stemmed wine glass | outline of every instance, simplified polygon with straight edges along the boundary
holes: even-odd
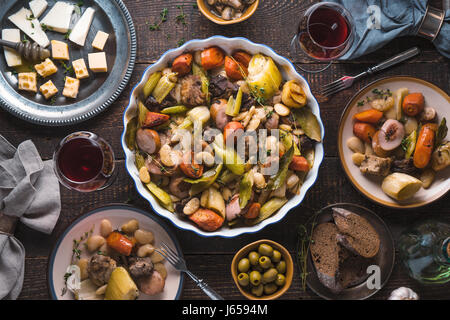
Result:
[[[355,37],[355,26],[354,21],[351,15],[344,7],[339,4],[330,2],[320,2],[310,7],[303,13],[298,26],[296,35],[291,39],[290,49],[291,59],[294,61],[303,61],[303,65],[293,62],[298,68],[306,72],[316,73],[327,69],[333,61],[344,55],[348,51],[352,45]],[[321,65],[316,67],[312,64],[306,62],[328,62],[325,66]],[[308,63],[308,67],[304,66]]]
[[[85,131],[71,133],[61,141],[55,150],[53,158],[54,166],[54,170],[61,184],[70,189],[82,192],[90,192],[105,189],[113,183],[117,173],[114,154],[112,148],[104,139],[93,133]]]

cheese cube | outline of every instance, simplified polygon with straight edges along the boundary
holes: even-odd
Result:
[[[80,80],[70,77],[66,77],[65,80],[65,86],[63,91],[63,95],[66,97],[72,98],[76,98],[78,94],[80,84]]]
[[[5,46],[4,49],[4,53],[6,62],[9,67],[13,67],[22,65],[22,61],[21,57],[17,52],[16,50],[9,48]],[[20,34],[20,30],[18,29],[3,29],[2,32],[2,39],[5,40],[17,43],[21,41]]]
[[[86,66],[85,62],[83,58],[80,59],[72,62],[73,69],[78,80],[79,79],[89,78],[89,73]]]
[[[50,80],[44,84],[40,87],[40,92],[43,94],[46,99],[48,99],[52,97],[59,92],[58,91],[58,90],[51,80]]]
[[[29,2],[29,6],[35,18],[39,18],[39,17],[46,9],[48,5],[47,1],[45,0],[33,0]]]
[[[35,65],[34,67],[38,74],[42,77],[47,77],[57,72],[58,70],[54,63],[48,58],[40,64]]]
[[[29,72],[27,73],[19,73],[18,76],[19,82],[18,89],[26,91],[37,92],[37,74],[34,72]]]
[[[92,43],[92,47],[101,51],[103,50],[106,43],[109,37],[109,34],[102,31],[98,31]]]
[[[53,40],[51,41],[52,47],[52,55],[54,59],[63,60],[70,60],[68,44],[64,42],[55,40]]]
[[[99,52],[97,53],[92,53],[88,54],[89,66],[89,67],[92,71],[97,73],[102,72],[107,72],[108,70],[105,52]]]

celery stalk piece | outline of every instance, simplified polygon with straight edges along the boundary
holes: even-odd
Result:
[[[143,95],[145,99],[147,99],[153,91],[156,86],[158,83],[162,75],[161,76],[161,72],[155,72],[150,76],[148,80],[145,84],[143,90]]]
[[[167,96],[174,87],[175,87],[176,83],[171,81],[170,78],[176,74],[174,73],[169,73],[171,74],[166,74],[161,77],[156,86],[153,90],[152,93],[153,97],[155,98],[158,103],[161,103]]]
[[[147,184],[146,185],[149,190],[159,201],[165,208],[172,212],[174,211],[172,201],[168,193],[167,193],[162,189],[158,187],[155,183],[151,182]]]

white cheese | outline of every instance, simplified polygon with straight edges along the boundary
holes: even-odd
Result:
[[[69,37],[69,40],[79,45],[80,46],[84,46],[86,38],[90,29],[93,19],[95,11],[92,7],[88,7],[76,24],[72,30]]]
[[[72,14],[74,10],[74,5],[66,2],[58,1],[54,5],[43,19],[41,24],[45,24],[50,30],[62,33],[67,33],[69,30],[71,19]]]
[[[47,1],[45,0],[33,0],[29,2],[29,6],[35,18],[39,18],[46,9],[48,5]]]
[[[105,52],[99,52],[97,53],[89,53],[88,56],[89,67],[93,72],[98,73],[103,72],[107,72],[108,70],[106,56]]]
[[[15,50],[8,48],[5,45],[4,49],[4,53],[6,62],[8,66],[9,67],[13,67],[22,65],[22,60],[20,55]],[[18,29],[3,29],[2,32],[2,39],[5,40],[17,43],[21,41],[20,34],[20,30]]]
[[[92,43],[92,47],[101,51],[103,50],[106,43],[109,37],[109,34],[102,31],[98,31]]]
[[[7,18],[20,29],[28,36],[39,45],[44,48],[48,46],[50,42],[47,36],[43,30],[42,31],[41,25],[38,19],[32,19],[33,14],[29,9],[23,8],[14,14]]]

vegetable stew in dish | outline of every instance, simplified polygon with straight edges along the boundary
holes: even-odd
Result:
[[[383,90],[373,89],[373,95],[359,102],[357,107],[362,109],[354,115],[353,130],[354,136],[347,139],[347,147],[354,152],[351,158],[365,176],[379,176],[383,178],[381,186],[383,192],[393,199],[399,201],[410,199],[421,188],[428,189],[433,182],[436,172],[445,169],[450,163],[450,142],[445,140],[448,131],[445,116],[441,119],[434,108],[426,105],[426,97],[420,92],[409,92],[408,88],[401,88],[393,93],[389,89]]]
[[[308,105],[308,100],[301,84],[295,80],[284,80],[277,64],[268,56],[238,50],[227,56],[220,47],[213,46],[196,52],[186,52],[175,58],[169,66],[150,75],[141,92],[136,114],[128,123],[125,135],[126,146],[134,152],[140,180],[164,208],[197,225],[203,231],[215,231],[222,227],[235,227],[257,224],[273,215],[291,198],[300,192],[301,185],[314,163],[315,144],[321,142],[321,129],[318,121]]]
[[[85,233],[78,239],[73,239],[73,253],[71,263],[67,269],[64,277],[66,286],[63,290],[63,296],[68,291],[72,292],[76,300],[136,300],[141,293],[151,296],[156,295],[164,291],[167,274],[163,256],[156,251],[154,245],[155,238],[153,232],[140,228],[138,220],[132,219],[115,230],[109,219],[103,219],[100,224],[99,234],[94,234],[94,227]]]

